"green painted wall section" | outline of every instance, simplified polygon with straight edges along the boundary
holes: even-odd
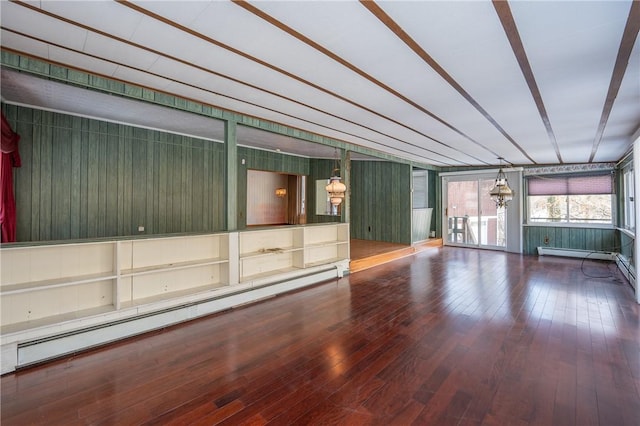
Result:
[[[428,207],[433,207],[432,219],[430,229],[435,231],[437,237],[442,237],[441,214],[441,187],[438,174],[437,172],[430,170],[428,173]]]
[[[225,166],[226,171],[225,176],[225,189],[226,215],[225,230],[232,231],[238,229],[238,219],[240,215],[238,211],[238,192],[236,188],[238,179],[238,166],[237,127],[235,121],[226,121],[225,124],[224,136]]]
[[[322,223],[341,222],[341,216],[316,215],[316,180],[327,180],[330,176],[334,166],[334,160],[320,159],[312,159],[310,162],[310,168],[307,183],[307,223]]]
[[[224,230],[225,222],[224,184],[225,162],[223,144],[167,133],[10,105],[3,105],[2,109],[12,126],[21,135],[20,150],[23,166],[15,170],[15,190],[18,215],[17,234],[18,241],[41,241],[139,235],[138,226],[144,226],[144,234],[158,234],[196,232],[211,232]]]
[[[241,164],[244,158],[246,164],[240,165],[246,169],[252,169],[277,172],[300,175],[309,175],[310,160],[308,158],[295,156],[269,151],[252,149],[238,146],[238,158]]]
[[[23,107],[2,104],[2,108],[10,123],[21,136],[20,150],[23,166],[15,171],[16,202],[19,213],[18,241],[42,241],[193,232],[213,232],[226,230],[225,185],[226,155],[223,144],[177,135]],[[317,178],[326,178],[332,166],[332,160],[316,160],[238,146],[237,163],[237,180],[232,182],[228,191],[235,191],[237,198],[237,228],[246,228],[246,206],[247,170],[252,169],[311,176],[308,182],[309,223],[341,221],[336,217],[315,215],[315,188],[311,183]],[[145,232],[138,232],[138,226],[145,226]]]
[[[592,251],[615,251],[620,247],[619,236],[619,232],[614,229],[587,228],[565,227],[531,226],[525,226],[523,231],[524,243],[523,249],[524,254],[537,254],[537,246],[545,247],[544,246],[559,248],[576,249]],[[545,237],[548,237],[548,244],[545,244]]]
[[[410,244],[412,232],[411,225],[411,192],[412,168],[408,165],[390,162],[372,161],[351,161],[351,219],[350,226],[352,238]]]

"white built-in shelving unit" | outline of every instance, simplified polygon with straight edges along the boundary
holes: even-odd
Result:
[[[116,308],[139,305],[201,292],[207,292],[229,285],[228,275],[229,255],[229,234],[212,234],[184,237],[179,237],[122,241],[117,241],[118,264],[118,304]]]
[[[116,298],[116,289],[117,275],[114,269],[116,255],[114,242],[95,242],[90,243],[51,245],[10,248],[3,248],[1,254],[0,302],[2,333],[69,320],[83,316],[98,314],[113,309]]]
[[[224,309],[340,275],[349,268],[349,224],[327,224],[262,228],[236,232],[52,244],[2,246],[0,251],[1,269],[0,291],[2,372],[12,371],[18,366],[63,353],[65,348],[33,350],[21,359],[18,349],[33,345],[33,341],[55,340],[58,335],[82,334],[85,329],[95,330],[113,323],[134,322],[144,315],[146,323],[138,329],[133,326],[113,334],[117,327],[112,327],[109,339],[97,337],[71,345],[76,349],[114,339],[146,330]],[[162,322],[154,323],[149,317],[164,315]],[[193,308],[200,303],[206,308]]]
[[[293,228],[245,231],[239,234],[240,282],[249,282],[267,278],[275,274],[285,273],[304,268],[304,262],[303,258],[304,250],[303,227],[291,227]]]
[[[240,282],[257,281],[277,275],[349,259],[349,229],[347,224],[327,224],[320,225],[248,231],[239,233]]]
[[[310,267],[326,263],[336,262],[346,258],[350,258],[349,243],[349,230],[348,225],[344,224],[338,225],[323,225],[303,228],[304,234],[304,267]]]

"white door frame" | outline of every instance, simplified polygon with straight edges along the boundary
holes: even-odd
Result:
[[[506,214],[506,232],[507,238],[505,252],[522,253],[523,239],[523,228],[522,224],[523,204],[523,181],[522,174],[523,168],[519,167],[517,168],[507,168],[503,169],[509,181],[510,186],[514,191],[514,196],[513,200],[509,202]],[[460,180],[489,179],[495,179],[499,169],[485,169],[481,170],[454,172],[448,172],[440,173],[442,198],[441,213],[441,218],[443,237],[443,244],[448,245],[456,245],[448,243],[447,233],[448,225],[446,212],[446,208],[448,203],[447,194],[447,183],[450,181]],[[482,246],[482,248],[493,248],[490,246]],[[496,249],[502,250],[502,248],[496,247]]]

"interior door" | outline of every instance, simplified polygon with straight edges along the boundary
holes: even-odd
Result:
[[[500,249],[504,249],[506,245],[505,209],[497,209],[495,203],[489,198],[489,192],[494,183],[493,179],[473,177],[449,179],[443,181],[443,191],[445,202],[444,222],[447,227],[445,244]]]

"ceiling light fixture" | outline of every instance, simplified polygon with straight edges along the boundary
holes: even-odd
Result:
[[[489,193],[493,201],[495,201],[497,208],[506,208],[508,201],[512,201],[514,193],[513,190],[509,187],[507,179],[502,167],[502,162],[505,158],[499,157],[500,162],[500,166],[495,182],[494,186]]]
[[[337,206],[341,204],[345,196],[346,189],[346,185],[341,182],[340,171],[340,167],[337,155],[337,150],[335,150],[334,155],[334,167],[331,174],[332,175],[329,180],[329,184],[325,188],[328,193],[330,198],[330,202],[333,206]]]

